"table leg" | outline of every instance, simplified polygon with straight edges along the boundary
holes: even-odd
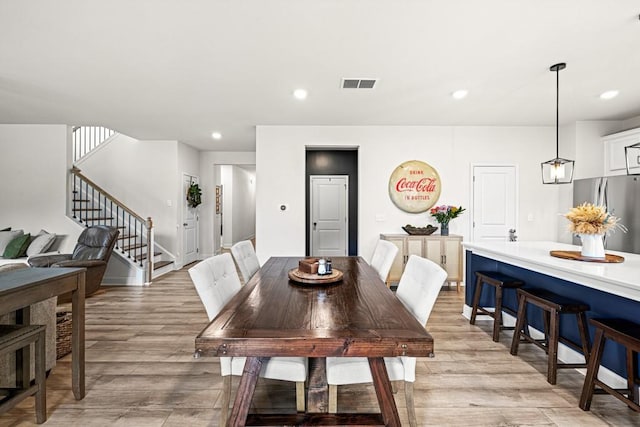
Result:
[[[76,400],[80,400],[84,398],[85,394],[85,272],[81,272],[77,277],[77,289],[72,292],[72,389]]]
[[[320,358],[310,357],[308,360],[309,371],[307,401],[307,413],[327,413],[329,405],[328,404],[328,391],[329,387],[327,382],[326,373],[326,358]]]
[[[262,364],[269,358],[255,357],[247,357],[242,376],[236,394],[231,414],[227,422],[227,427],[240,427],[245,425],[250,406],[262,366]]]
[[[400,427],[401,425],[396,405],[393,397],[391,385],[383,358],[379,357],[377,358],[368,358],[369,363],[375,390],[385,426],[396,427]]]
[[[16,387],[21,388],[29,388],[31,377],[31,350],[29,345],[20,349],[15,352],[15,359],[16,369],[15,373]],[[29,304],[27,306],[15,311],[15,324],[30,325],[31,323],[31,308]]]

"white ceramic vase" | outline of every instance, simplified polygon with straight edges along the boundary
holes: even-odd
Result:
[[[579,234],[582,244],[581,253],[583,257],[605,259],[605,253],[603,239],[603,234]]]

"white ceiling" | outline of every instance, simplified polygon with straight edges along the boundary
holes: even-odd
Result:
[[[640,115],[640,0],[404,0],[29,0],[0,0],[0,123],[26,123],[101,124],[139,139],[178,140],[204,150],[247,151],[255,150],[255,125],[555,125],[555,73],[548,71],[552,63],[567,62],[567,69],[560,73],[560,121],[625,119]],[[379,78],[374,90],[341,90],[342,77]],[[451,91],[466,87],[470,95],[460,102],[450,98]],[[300,86],[310,91],[306,101],[295,100],[290,94]],[[611,101],[599,100],[599,93],[616,88],[621,94]],[[224,134],[220,142],[210,139],[214,129]]]

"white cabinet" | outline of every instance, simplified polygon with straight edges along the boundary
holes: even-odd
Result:
[[[398,283],[410,255],[416,255],[427,258],[440,265],[448,273],[447,282],[456,282],[458,292],[462,279],[462,248],[461,246],[462,236],[454,235],[445,236],[435,235],[424,236],[400,234],[381,234],[381,239],[388,240],[397,246],[399,250],[390,271],[388,281],[390,283]]]
[[[604,176],[622,175],[626,175],[626,168],[625,147],[640,142],[640,128],[630,130],[601,137],[604,144]],[[640,159],[636,158],[629,166],[640,169]]]

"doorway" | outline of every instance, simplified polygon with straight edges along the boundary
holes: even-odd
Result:
[[[344,176],[348,178],[347,198],[348,202],[347,207],[347,255],[352,256],[358,255],[358,147],[352,146],[327,149],[326,147],[306,147],[306,169],[305,178],[306,182],[305,197],[306,208],[305,219],[307,233],[305,237],[305,249],[306,255],[311,255],[311,232],[312,228],[311,213],[311,176]]]
[[[473,200],[472,227],[473,241],[488,241],[509,240],[509,230],[517,230],[517,207],[518,203],[517,184],[517,170],[515,165],[502,165],[500,166],[473,166]]]
[[[198,259],[198,215],[197,208],[190,207],[186,197],[182,197],[183,203],[182,202],[183,235],[183,259],[182,264],[185,265],[192,263]],[[182,185],[183,191],[183,195],[187,194],[189,187],[193,184],[199,184],[199,177],[183,173],[183,181]]]
[[[319,257],[346,256],[348,247],[348,223],[347,212],[349,203],[348,198],[348,176],[323,176],[310,176],[311,224],[310,234],[311,250],[310,255]]]
[[[254,164],[214,164],[215,198],[213,209],[213,231],[214,253],[218,254],[224,248],[228,249],[234,244],[243,240],[250,240],[255,238],[255,203],[256,169]]]

